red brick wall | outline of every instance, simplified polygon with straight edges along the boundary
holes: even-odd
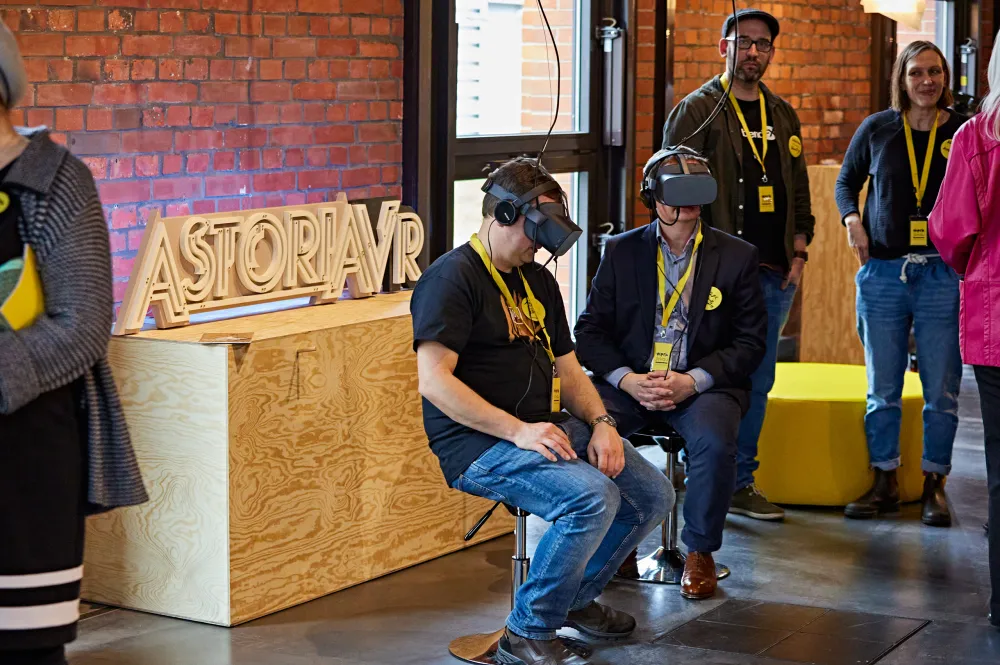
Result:
[[[534,0],[525,0],[522,16],[523,25],[522,58],[522,131],[546,132],[551,125],[556,93],[556,60],[547,29]],[[544,0],[545,12],[559,50],[559,63],[561,76],[560,113],[553,131],[573,131],[576,120],[574,110],[574,78],[575,44],[579,37],[576,33],[577,10],[578,0]]]
[[[154,209],[168,215],[223,211],[315,201],[346,191],[351,199],[399,193],[401,180],[402,48],[402,0],[42,0],[41,5],[5,0],[3,18],[17,36],[32,84],[20,109],[14,112],[16,122],[50,126],[55,137],[88,163],[96,179],[111,229],[117,299],[121,300],[144,224]]]
[[[856,128],[869,113],[870,59],[870,18],[854,0],[788,0],[780,3],[772,2],[754,3],[754,7],[770,12],[781,22],[781,29],[774,58],[763,80],[776,93],[791,103],[798,113],[803,126],[804,149],[810,164],[829,159],[840,161]],[[677,0],[674,60],[675,102],[680,100],[713,76],[723,71],[724,63],[718,51],[722,23],[732,10],[729,0]],[[662,128],[652,128],[653,22],[656,3],[652,0],[640,0],[639,73],[636,170],[638,175],[654,144],[659,147]],[[636,204],[637,223],[641,223],[646,210]],[[648,109],[648,120],[643,115]]]

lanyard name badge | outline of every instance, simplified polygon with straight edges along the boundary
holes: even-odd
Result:
[[[903,122],[912,181],[917,205],[917,214],[910,216],[910,245],[924,247],[928,245],[928,219],[923,213],[922,203],[928,183],[930,167],[933,156],[935,145],[936,133],[940,116],[940,109],[935,114],[934,122],[930,132],[922,172],[919,177],[911,126],[906,113],[903,114]]]
[[[731,90],[729,94],[733,109],[736,113],[756,161],[760,164],[762,171],[762,184],[758,187],[759,203],[759,211],[763,213],[775,213],[775,203],[773,186],[768,185],[765,162],[768,149],[768,137],[766,107],[766,102],[762,91],[759,91],[759,97],[761,120],[762,150],[758,151],[739,103]],[[728,85],[728,74],[723,74],[722,79],[723,88]]]
[[[488,271],[501,292],[515,323],[519,323],[522,315],[529,320],[538,323],[544,336],[543,347],[550,360],[552,369],[552,381],[550,406],[553,413],[561,412],[561,382],[558,374],[550,337],[545,326],[545,310],[543,305],[534,295],[530,287],[519,267],[518,273],[525,289],[526,297],[518,307],[506,283],[495,268],[487,251],[477,234],[473,234],[470,240],[470,244],[479,255]]]
[[[703,238],[700,226],[699,227],[693,250],[687,268],[674,289],[668,302],[666,298],[666,285],[664,261],[662,248],[657,247],[658,287],[659,300],[663,305],[663,313],[661,323],[662,327],[667,327],[671,314],[677,305],[683,291],[691,274],[695,261],[695,257]],[[671,369],[670,362],[674,344],[665,342],[655,342],[653,359],[651,371],[667,371]]]

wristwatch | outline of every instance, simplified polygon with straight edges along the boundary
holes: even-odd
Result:
[[[605,413],[593,419],[589,424],[590,428],[593,429],[598,423],[603,422],[607,423],[614,428],[617,428],[617,424],[615,420],[609,415]]]
[[[795,251],[793,254],[794,258],[798,258],[803,260],[804,262],[808,262],[808,251]]]

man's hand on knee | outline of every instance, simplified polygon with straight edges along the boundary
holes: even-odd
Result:
[[[566,433],[561,429],[552,423],[543,422],[541,423],[523,423],[517,434],[512,441],[519,448],[536,452],[553,462],[557,461],[556,453],[566,460],[577,459],[577,456]]]
[[[605,423],[598,423],[594,428],[588,448],[588,458],[591,464],[597,468],[603,474],[611,478],[615,478],[623,471],[625,463],[623,442],[616,429]]]

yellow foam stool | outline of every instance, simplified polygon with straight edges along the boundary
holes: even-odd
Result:
[[[860,497],[872,486],[874,473],[870,468],[863,418],[866,410],[867,379],[864,366],[805,363],[778,363],[775,384],[770,394],[758,451],[760,466],[756,474],[756,483],[770,501],[781,504],[829,506],[842,506]],[[902,464],[898,475],[901,497],[904,502],[920,500],[924,481],[921,466],[923,447],[922,413],[923,401],[921,384],[917,373],[907,372],[904,381],[900,446]]]

